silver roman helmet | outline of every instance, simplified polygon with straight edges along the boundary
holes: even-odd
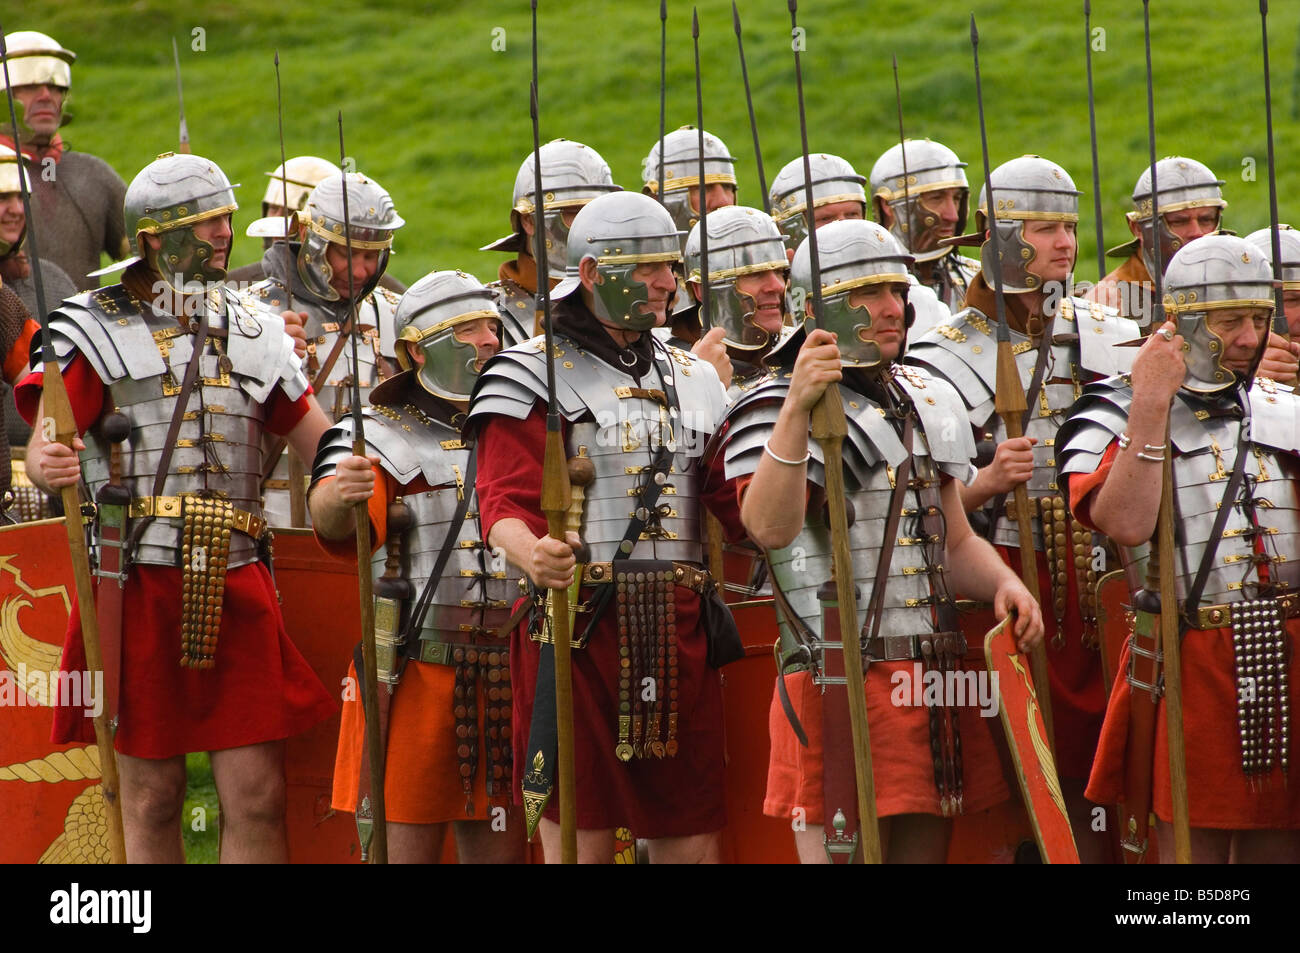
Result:
[[[331,287],[332,269],[327,261],[326,250],[331,243],[346,247],[343,198],[345,176],[337,171],[317,185],[299,216],[307,230],[298,255],[298,272],[307,287],[324,300],[339,300],[341,296]],[[395,210],[390,194],[373,180],[359,173],[348,173],[346,177],[351,243],[354,250],[378,250],[382,252],[378,268],[365,286],[356,290],[356,299],[361,300],[373,290],[386,269],[395,231],[405,223]]]
[[[677,229],[685,235],[694,225],[700,214],[690,206],[689,189],[699,186],[699,131],[688,124],[665,135],[663,142],[664,167],[662,188],[658,181],[659,171],[660,141],[656,141],[642,164],[643,193],[662,198],[664,206],[670,213]],[[736,191],[735,161],[720,138],[704,131],[704,193],[709,185],[722,184]]]
[[[209,264],[215,250],[212,244],[195,236],[192,226],[209,219],[229,215],[238,209],[232,186],[225,174],[214,162],[201,156],[164,153],[138,173],[127,188],[124,200],[124,220],[134,258],[117,266],[142,258],[176,291],[184,291],[187,284],[221,281],[227,269]],[[155,236],[161,240],[161,247],[153,252],[140,237],[143,233]]]
[[[248,237],[282,239],[295,233],[297,217],[292,213],[301,211],[305,206],[315,186],[324,179],[337,173],[338,167],[327,160],[313,156],[298,156],[288,160],[266,175],[270,178],[262,200],[262,217],[250,223],[245,232]],[[285,208],[286,198],[288,203],[286,215],[269,216],[270,207]]]
[[[290,158],[268,174],[269,180],[262,202],[262,214],[267,215],[270,206],[285,207],[287,191],[288,211],[302,211],[314,189],[322,180],[338,173],[338,166],[320,157],[305,155]]]
[[[577,210],[599,195],[621,190],[614,184],[609,166],[597,151],[581,143],[558,138],[540,147],[542,170],[543,210],[548,265],[553,276],[562,274],[567,265],[567,241],[569,228],[564,221],[564,212]],[[515,180],[511,216],[512,234],[480,249],[488,250],[533,253],[521,221],[522,217],[535,215],[535,189],[534,155],[530,152],[520,167]]]
[[[1028,221],[1078,222],[1078,199],[1081,194],[1066,171],[1055,163],[1041,157],[1028,155],[1006,162],[992,171],[991,178],[996,200],[995,210],[1002,263],[1001,267],[1004,290],[1011,293],[1022,293],[1040,289],[1043,280],[1027,271],[1035,255],[1034,248],[1023,239],[1023,225]],[[992,242],[985,239],[981,247],[982,272],[990,287],[994,286]],[[982,187],[976,218],[977,231],[982,236],[987,230],[987,197]]]
[[[1281,266],[1278,272],[1284,291],[1300,290],[1300,232],[1286,224],[1278,224],[1278,234],[1281,257]],[[1256,247],[1268,263],[1272,266],[1272,236],[1271,229],[1265,228],[1247,235],[1246,240]]]
[[[966,164],[948,147],[928,139],[918,140],[907,139],[884,152],[871,169],[870,180],[873,197],[892,210],[893,220],[890,230],[904,247],[910,249],[918,261],[935,260],[951,252],[951,246],[937,244],[938,236],[929,235],[939,223],[938,216],[926,206],[925,193],[950,189],[962,189],[958,202],[958,220],[954,227],[958,236],[965,230],[969,204],[969,186],[965,171]],[[923,246],[925,251],[915,251]]]
[[[5,146],[0,145],[0,196],[21,192],[21,186],[17,153]],[[0,258],[4,257],[22,244],[26,229],[24,224],[24,228],[14,243],[8,243],[0,239]]]
[[[1225,184],[1204,164],[1190,158],[1175,156],[1159,160],[1156,164],[1160,220],[1158,227],[1162,262],[1166,267],[1183,244],[1171,231],[1164,217],[1168,213],[1197,207],[1213,207],[1221,210],[1228,205],[1222,198],[1221,187]],[[1139,177],[1132,196],[1134,208],[1126,217],[1139,226],[1143,259],[1149,272],[1154,272],[1154,252],[1157,225],[1153,220],[1151,170],[1147,167]],[[1111,256],[1127,256],[1139,247],[1136,239],[1109,251]]]
[[[552,299],[562,299],[581,288],[580,269],[582,261],[589,258],[595,261],[600,279],[593,288],[593,309],[597,317],[613,326],[632,331],[646,331],[656,325],[655,314],[643,312],[641,305],[649,302],[649,293],[645,284],[633,276],[639,264],[661,262],[681,263],[681,233],[677,230],[670,214],[655,200],[644,194],[621,191],[596,197],[579,211],[570,228],[566,277],[552,292]]]
[[[459,401],[468,400],[481,367],[475,345],[457,339],[457,330],[465,324],[482,319],[499,320],[494,293],[470,274],[449,269],[428,274],[413,284],[401,298],[394,317],[397,340],[414,342],[424,354],[425,362],[416,369],[416,379],[425,390],[444,399]],[[404,347],[397,347],[398,360],[403,369],[411,369],[411,362]]]
[[[842,361],[849,367],[870,368],[883,364],[882,352],[875,341],[865,339],[863,333],[873,325],[868,308],[850,306],[851,293],[857,288],[885,283],[909,286],[909,276],[914,260],[884,227],[874,222],[854,220],[829,222],[816,230],[823,309],[823,327],[837,334]],[[805,239],[797,250],[791,264],[792,286],[804,289],[805,300],[811,297],[812,276],[809,240]],[[914,315],[909,304],[906,309],[905,326],[910,326]],[[811,316],[804,316],[805,329],[812,331]]]
[[[1235,385],[1240,379],[1236,373],[1222,364],[1224,341],[1208,327],[1207,320],[1213,310],[1255,308],[1266,309],[1271,316],[1274,306],[1272,271],[1266,259],[1252,243],[1236,236],[1206,235],[1176,252],[1164,275],[1164,308],[1168,317],[1176,322],[1185,344],[1187,372],[1182,388],[1199,393],[1211,393]]]
[[[787,235],[787,247],[794,249],[807,237],[806,193],[802,155],[785,165],[773,180],[769,193],[772,215],[778,225]],[[862,204],[862,217],[866,216],[865,178],[857,173],[848,161],[838,156],[820,153],[809,155],[814,208],[842,202],[857,202]]]
[[[768,345],[772,335],[753,323],[757,305],[755,298],[737,289],[737,280],[744,276],[777,270],[784,278],[788,265],[782,233],[773,218],[760,210],[741,206],[727,206],[708,214],[708,280],[710,292],[710,313],[703,322],[704,327],[724,327],[724,341],[728,346],[741,350],[760,350]],[[687,238],[685,254],[687,283],[701,284],[701,227],[698,221]],[[783,313],[789,313],[789,302],[783,293]]]
[[[71,64],[76,60],[76,54],[63,48],[51,36],[35,31],[17,31],[5,35],[9,77],[14,87],[29,85],[50,85],[66,89],[70,88]],[[0,84],[4,84],[4,73],[0,70]]]

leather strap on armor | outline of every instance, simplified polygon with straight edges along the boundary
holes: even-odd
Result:
[[[1241,486],[1244,476],[1246,458],[1250,455],[1245,437],[1246,431],[1244,420],[1239,431],[1237,454],[1231,474],[1225,486],[1223,495],[1195,577],[1187,593],[1181,617],[1181,634],[1185,634],[1198,607],[1213,565],[1218,542],[1221,538],[1229,516],[1235,505],[1237,493]],[[1172,447],[1167,446],[1165,453],[1172,453]]]
[[[156,499],[161,495],[169,469],[172,455],[194,385],[196,381],[208,335],[209,312],[206,300],[201,308],[201,314],[192,350],[169,423],[167,434],[161,452],[160,463],[156,471],[151,496]],[[127,562],[153,514],[141,518],[132,528],[126,549]]]
[[[430,603],[457,540],[468,511],[471,492],[467,489],[460,494],[457,507],[449,524],[448,531],[433,567],[402,631],[401,645],[404,649],[404,659],[418,654],[419,636]],[[475,486],[477,454],[471,447],[464,484],[468,488]],[[398,663],[398,675],[404,664],[404,660]]]

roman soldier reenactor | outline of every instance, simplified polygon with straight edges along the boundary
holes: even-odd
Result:
[[[578,859],[605,863],[612,854],[614,828],[625,825],[650,843],[651,861],[717,861],[724,818],[722,696],[718,665],[727,660],[723,648],[740,649],[738,634],[703,563],[700,508],[707,505],[738,536],[734,495],[704,487],[704,444],[722,419],[726,395],[712,365],[658,341],[649,331],[662,323],[677,285],[672,265],[681,260],[681,238],[668,211],[646,195],[623,192],[596,197],[578,213],[569,232],[567,277],[552,291],[556,404],[575,488],[566,543],[549,537],[540,502],[547,393],[544,338],[503,351],[483,369],[470,406],[469,433],[477,434],[479,508],[487,542],[524,570],[537,590],[575,585],[572,670],[576,750]],[[510,647],[515,784],[523,784],[526,809],[536,791],[548,791],[551,762],[528,754],[530,732],[554,730],[556,713],[538,676],[540,625],[515,630]],[[541,837],[548,862],[560,860],[560,830],[554,803],[542,814]]]
[[[440,270],[416,282],[403,297],[396,314],[397,356],[405,370],[375,388],[364,416],[368,459],[352,454],[352,426],[348,417],[327,433],[317,456],[311,502],[315,532],[328,551],[355,561],[354,530],[355,503],[367,499],[373,528],[381,691],[391,694],[385,762],[385,804],[390,862],[436,862],[448,824],[454,826],[461,862],[519,862],[524,853],[523,817],[511,807],[511,719],[508,633],[502,632],[518,589],[519,573],[484,545],[474,490],[473,447],[459,438],[469,397],[482,364],[499,350],[495,296],[470,274]],[[355,813],[363,770],[364,712],[356,693],[345,700],[334,779],[333,808]]]
[[[685,125],[665,135],[661,143],[657,139],[642,163],[643,193],[659,199],[670,214],[683,240],[681,251],[685,252],[685,240],[700,218],[700,192],[704,192],[706,213],[737,203],[738,187],[735,175],[735,161],[723,140],[705,130],[703,134],[703,184],[700,175],[700,132],[695,126]],[[684,350],[691,350],[704,334],[693,308],[693,300],[679,279],[679,290],[669,310],[670,322],[660,333],[667,343]],[[658,182],[662,171],[663,183]]]
[[[112,261],[130,254],[121,216],[126,183],[102,158],[67,149],[57,130],[69,119],[65,111],[71,83],[71,65],[77,56],[43,33],[23,30],[5,35],[9,71],[19,122],[20,145],[14,143],[8,132],[0,135],[0,144],[21,151],[26,159],[33,214],[44,238],[43,249],[82,291],[98,287],[99,280],[90,274],[101,266],[101,254],[106,253]]]
[[[274,244],[263,254],[262,265],[267,279],[252,286],[243,296],[249,305],[304,313],[307,342],[306,372],[312,381],[328,369],[327,379],[315,390],[333,420],[341,420],[350,405],[349,389],[354,371],[346,334],[355,312],[363,343],[357,353],[363,402],[372,387],[397,371],[393,317],[400,296],[377,285],[388,264],[396,230],[404,224],[389,195],[377,182],[356,172],[346,176],[349,203],[353,300],[349,300],[348,244],[345,232],[343,198],[345,175],[338,173],[319,182],[298,217],[299,241],[291,243],[287,255],[283,244]],[[266,512],[273,525],[291,525],[291,470],[286,453],[264,484]]]
[[[620,190],[613,182],[609,166],[597,151],[579,142],[557,139],[540,147],[548,271],[551,282],[558,283],[566,267],[569,229],[578,210],[597,195]],[[537,279],[537,266],[531,252],[535,227],[534,192],[534,153],[530,152],[521,165],[515,181],[511,214],[512,233],[484,247],[480,251],[512,251],[517,257],[500,265],[497,280],[488,286],[498,291],[502,323],[502,344],[507,347],[525,342],[541,332],[535,326]]]
[[[847,161],[837,156],[825,154],[809,154],[808,159],[812,182],[814,221],[817,228],[831,221],[867,219],[867,198],[863,185],[866,181]],[[804,160],[802,156],[788,162],[774,179],[770,192],[773,215],[781,228],[787,232],[786,243],[790,257],[807,236],[807,220],[805,214]],[[947,319],[951,313],[930,289],[913,280],[908,299],[914,315],[914,336]]]
[[[1299,382],[1297,357],[1300,353],[1300,233],[1287,224],[1280,224],[1277,228],[1281,258],[1280,278],[1283,288],[1283,305],[1290,341],[1281,340],[1279,334],[1271,333],[1269,342],[1256,374],[1293,387]],[[1272,229],[1266,228],[1252,233],[1246,237],[1260,252],[1268,263],[1272,266]]]
[[[931,289],[953,314],[960,311],[964,304],[967,289],[980,268],[978,261],[964,256],[944,240],[960,235],[966,226],[969,194],[964,162],[949,148],[934,141],[909,139],[883,152],[871,170],[872,207],[875,220],[888,228],[917,261],[913,272],[922,285]]]
[[[977,699],[922,699],[897,687],[927,672],[957,672],[966,668],[967,647],[953,600],[956,590],[991,601],[998,615],[1017,612],[1016,634],[1023,651],[1042,640],[1040,610],[1021,581],[970,528],[956,487],[973,476],[974,443],[969,428],[951,426],[965,406],[951,384],[898,363],[912,314],[908,302],[910,257],[882,225],[858,220],[831,222],[817,229],[825,329],[802,331],[780,350],[778,372],[738,399],[728,412],[721,448],[727,481],[741,493],[743,522],[753,540],[767,550],[781,630],[781,668],[769,718],[771,753],[764,813],[796,823],[796,844],[803,862],[828,862],[843,838],[845,819],[837,810],[853,800],[853,754],[833,741],[847,736],[848,700],[825,666],[838,634],[825,631],[818,591],[831,577],[831,534],[822,515],[826,489],[822,446],[809,442],[810,414],[830,382],[837,380],[848,425],[843,461],[852,519],[849,538],[858,593],[858,626],[865,647],[867,712],[872,743],[876,802],[888,861],[944,862],[953,815],[989,809],[1008,797],[988,718],[981,718]],[[807,239],[793,258],[793,282],[805,288],[814,282]]]
[[[285,861],[283,740],[311,727],[334,711],[332,699],[286,634],[268,564],[269,538],[260,500],[263,434],[282,434],[299,455],[310,457],[330,423],[313,400],[282,316],[247,307],[222,285],[230,246],[234,192],[222,170],[201,156],[165,154],[144,168],[127,189],[125,208],[135,256],[117,284],[67,300],[49,316],[51,333],[80,432],[73,448],[47,441],[44,426],[35,426],[27,457],[27,474],[43,489],[72,485],[83,477],[100,510],[95,529],[98,570],[97,609],[105,661],[107,709],[117,720],[116,737],[128,858],[136,862],[182,861],[179,823],[186,785],[185,753],[208,750],[221,803],[223,861]],[[89,741],[91,721],[80,708],[59,707],[55,712],[53,742]],[[16,388],[19,409],[30,422],[43,418],[42,373],[38,370]],[[64,672],[85,671],[79,612],[73,606],[61,666]]]
[[[723,352],[712,362],[728,391],[729,400],[750,389],[771,372],[763,363],[786,329],[786,319],[790,309],[786,294],[787,262],[780,229],[770,216],[758,209],[740,206],[726,206],[708,214],[708,277],[710,308],[705,325],[722,330],[717,346]],[[686,283],[691,293],[697,324],[702,299],[701,226],[697,221],[687,239],[685,255]],[[696,354],[710,360],[714,349],[697,341]]]
[[[16,411],[10,386],[28,374],[30,345],[40,326],[31,317],[32,310],[14,287],[14,280],[6,277],[5,265],[21,254],[21,246],[25,231],[25,216],[22,201],[16,153],[0,145],[0,362],[3,366],[0,377],[0,456],[0,525],[23,519],[23,514],[34,507],[21,506],[11,509],[16,499],[12,488],[11,447],[24,445],[31,431]]]
[[[866,194],[863,187],[866,179],[856,172],[848,161],[838,156],[822,153],[813,153],[808,156],[813,184],[814,221],[817,228],[836,219],[866,219]],[[772,181],[769,197],[773,217],[782,231],[790,257],[807,236],[807,220],[805,214],[804,158],[800,156],[787,163]]]
[[[1152,173],[1150,167],[1143,170],[1132,192],[1133,210],[1125,214],[1132,240],[1108,250],[1106,256],[1125,259],[1120,265],[1102,278],[1085,296],[1089,300],[1102,302],[1144,326],[1151,321],[1152,270],[1155,260],[1155,245],[1159,242],[1160,261],[1167,267],[1176,251],[1188,243],[1218,231],[1222,223],[1222,210],[1228,206],[1220,191],[1224,183],[1203,162],[1174,155],[1156,162],[1156,173],[1159,185],[1159,223],[1153,219]]]
[[[1145,341],[1129,373],[1089,385],[1058,436],[1057,461],[1077,519],[1121,543],[1137,571],[1131,583],[1136,616],[1114,686],[1087,794],[1098,803],[1115,803],[1145,774],[1156,817],[1161,861],[1175,859],[1170,823],[1176,817],[1168,751],[1169,725],[1159,647],[1151,641],[1150,615],[1169,610],[1179,618],[1186,793],[1192,863],[1300,861],[1300,789],[1288,782],[1290,726],[1299,712],[1293,695],[1300,647],[1300,576],[1295,557],[1300,540],[1296,425],[1300,403],[1292,388],[1254,377],[1268,333],[1274,305],[1272,270],[1255,246],[1240,238],[1213,234],[1179,249],[1164,274],[1166,321]],[[1178,605],[1169,606],[1142,576],[1161,503],[1161,468],[1170,460],[1175,551],[1160,549],[1159,560],[1172,559]],[[1159,698],[1145,741],[1133,734],[1140,706]],[[1147,812],[1145,807],[1126,804],[1126,813]]]
[[[997,446],[991,461],[961,493],[968,512],[984,509],[989,538],[1018,569],[1020,538],[1016,514],[1007,505],[1016,486],[1025,483],[1031,504],[1030,522],[1038,566],[1039,594],[1048,634],[1046,649],[1055,732],[1055,760],[1083,860],[1101,860],[1108,849],[1091,825],[1091,809],[1081,798],[1106,709],[1097,619],[1097,580],[1115,565],[1105,538],[1072,524],[1055,475],[1056,434],[1086,382],[1128,370],[1134,349],[1116,346],[1141,337],[1137,325],[1100,304],[1070,297],[1066,293],[1077,252],[1078,191],[1065,169],[1043,158],[1025,155],[993,170],[1007,320],[1021,386],[1029,408],[1023,436],[1008,439],[1004,420],[995,415],[996,369],[994,262],[986,227],[986,196],[981,192],[976,235],[965,237],[964,243],[982,243],[982,272],[971,280],[963,310],[910,345],[907,361],[951,382],[963,397],[971,426]]]

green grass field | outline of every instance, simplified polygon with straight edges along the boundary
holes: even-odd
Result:
[[[406,225],[391,270],[408,283],[434,268],[460,267],[488,279],[502,257],[476,248],[506,232],[513,175],[532,141],[528,120],[529,4],[459,2],[267,6],[243,0],[188,5],[150,0],[53,1],[7,18],[4,28],[46,30],[79,54],[73,78],[76,119],[64,132],[72,147],[103,155],[128,179],[156,154],[175,147],[177,118],[170,38],[179,40],[193,150],[216,159],[242,188],[239,229],[256,215],[267,172],[279,162],[273,54],[281,54],[286,152],[338,157],[336,113],[344,110],[349,154],[392,193]],[[1096,266],[1081,0],[973,0],[969,5],[911,0],[805,0],[800,9],[811,148],[845,155],[864,174],[897,136],[890,56],[899,55],[907,134],[942,139],[969,161],[972,180],[982,176],[967,17],[972,8],[978,17],[992,162],[1032,151],[1064,164],[1084,192],[1079,277],[1092,279]],[[1227,225],[1244,234],[1267,223],[1268,207],[1260,33],[1257,0],[1154,0],[1152,13],[1159,153],[1200,157],[1226,179]],[[599,149],[625,187],[639,188],[640,162],[658,134],[658,4],[541,0],[542,136],[576,138]],[[1098,130],[1107,245],[1128,237],[1121,217],[1147,152],[1141,7],[1135,0],[1095,0],[1093,13]],[[788,13],[782,0],[741,0],[749,68],[768,179],[797,152],[799,143]],[[761,204],[728,0],[704,0],[700,7],[706,127],[722,136],[740,160],[741,202]],[[1300,220],[1297,204],[1297,44],[1300,4],[1274,4],[1270,22],[1281,218]],[[695,120],[689,5],[669,3],[668,129]],[[257,256],[256,241],[240,237],[233,258],[238,265]]]

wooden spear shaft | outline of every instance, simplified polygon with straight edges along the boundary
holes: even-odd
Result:
[[[60,488],[60,492],[76,590],[87,671],[102,678],[104,669],[87,545],[81,515],[81,502],[76,484]],[[106,810],[110,856],[114,864],[125,864],[127,860],[120,797],[120,786],[108,710],[106,704],[92,721],[100,765],[102,794]],[[58,361],[48,361],[43,366],[43,407],[48,420],[52,420],[55,441],[71,448],[77,433],[76,422]]]
[[[384,766],[385,754],[380,723],[372,566],[372,550],[368,500],[355,503],[354,514],[360,607],[364,688],[365,740],[368,751],[371,803],[373,816],[371,864],[388,863],[384,787]],[[340,110],[338,118],[345,244],[347,258],[348,296],[352,316],[350,338],[352,361],[351,415],[353,423],[353,455],[367,457],[360,397],[357,352],[357,309],[353,284],[353,257],[342,114]]]
[[[832,570],[836,584],[841,647],[845,674],[858,806],[860,839],[865,863],[878,864],[882,862],[865,694],[865,679],[862,665],[854,571],[849,540],[842,449],[848,428],[837,383],[831,382],[810,415],[810,434],[822,449],[825,487],[832,543]],[[799,49],[794,44],[796,85],[804,173],[805,208],[812,279],[813,314],[817,328],[822,327],[822,298],[814,206]],[[797,35],[797,0],[788,0],[792,34]]]
[[[1162,491],[1157,524],[1161,605],[1160,622],[1164,661],[1164,679],[1171,792],[1175,846],[1175,861],[1180,864],[1190,863],[1190,826],[1181,676],[1180,630],[1173,555],[1175,545],[1173,507],[1172,446],[1167,425],[1165,440],[1165,458],[1162,467]]]
[[[37,238],[31,207],[29,180],[21,152],[20,137],[9,72],[8,51],[4,41],[4,27],[0,24],[0,53],[14,148],[19,154],[16,162],[26,222],[34,285],[40,314],[43,370],[42,426],[44,437],[71,448],[77,435],[76,421],[51,341]],[[69,485],[60,490],[78,604],[87,670],[104,683],[104,669],[92,581],[77,485]],[[117,864],[127,863],[120,799],[120,788],[108,709],[105,703],[92,721],[100,763],[102,797],[104,801],[111,861]]]
[[[837,589],[838,615],[853,744],[856,757],[854,761],[860,832],[864,862],[874,864],[882,862],[865,694],[859,687],[865,683],[859,640],[857,598],[849,539],[842,448],[847,432],[847,425],[837,383],[831,383],[811,414],[810,433],[822,449],[825,477],[825,491],[830,520],[832,544],[832,569]]]
[[[1011,344],[1010,340],[998,342],[998,364],[995,403],[996,412],[1002,421],[1008,441],[1024,436],[1022,422],[1027,406]],[[1022,580],[1036,601],[1040,598],[1038,569],[1031,514],[1031,501],[1024,483],[1018,483],[1013,489],[1013,504],[1016,521]],[[1054,724],[1045,646],[1040,644],[1029,653],[1030,664],[1049,745],[1055,752]],[[995,521],[1002,514],[993,514]]]

